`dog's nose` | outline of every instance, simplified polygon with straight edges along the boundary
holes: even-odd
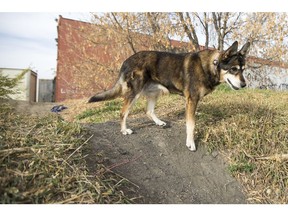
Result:
[[[246,87],[246,83],[245,82],[241,82],[241,84],[240,84],[242,88]]]

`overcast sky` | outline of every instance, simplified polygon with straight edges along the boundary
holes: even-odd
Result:
[[[60,14],[64,17],[80,20],[89,20],[89,13],[14,13],[2,12],[0,15],[0,68],[25,68],[29,67],[38,73],[38,78],[48,78],[52,79],[55,75],[57,54],[57,48],[55,38],[57,38],[57,23],[55,20]]]
[[[265,5],[262,0],[260,4],[252,5],[249,0],[238,1],[236,6],[232,0],[200,0],[175,0],[162,4],[157,4],[153,1],[133,1],[134,4],[131,4],[131,0],[120,0],[122,1],[110,0],[101,1],[93,0],[69,1],[57,1],[57,4],[53,4],[49,1],[29,0],[11,0],[1,5],[0,18],[0,68],[25,68],[29,67],[38,73],[38,78],[47,78],[51,79],[55,76],[57,53],[57,48],[55,38],[57,38],[57,23],[55,20],[60,14],[64,17],[79,20],[89,21],[89,12],[75,13],[77,12],[69,13],[66,12],[52,13],[48,11],[61,11],[61,9],[65,11],[97,11],[101,12],[116,11],[134,12],[155,11],[234,11],[277,11],[280,7],[280,11],[287,10],[287,7],[281,7],[285,1],[279,0],[274,0],[272,5]],[[12,12],[16,10],[21,12]]]

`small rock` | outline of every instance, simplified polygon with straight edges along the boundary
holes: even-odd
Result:
[[[272,191],[271,189],[267,189],[266,191],[267,195],[269,195],[273,192]]]
[[[215,159],[218,155],[218,152],[217,151],[213,151],[212,154],[212,155]]]

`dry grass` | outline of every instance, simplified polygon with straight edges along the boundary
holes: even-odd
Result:
[[[288,92],[259,91],[246,90],[241,92],[235,92],[227,93],[219,91],[207,98],[200,108],[204,113],[199,116],[200,120],[199,124],[202,142],[206,144],[209,149],[217,149],[221,150],[229,162],[229,169],[232,174],[239,179],[245,187],[248,199],[252,203],[288,203],[288,162],[287,158],[288,148]]]
[[[288,92],[278,92],[266,90],[252,90],[248,89],[239,91],[231,91],[223,87],[204,98],[200,104],[197,111],[196,134],[198,143],[206,145],[209,151],[218,150],[224,155],[229,164],[228,168],[232,175],[236,177],[243,185],[245,189],[250,203],[288,203],[288,106]],[[112,103],[103,102],[91,105],[84,104],[80,104],[81,108],[73,110],[68,110],[71,120],[86,122],[98,122],[112,120],[118,120],[119,113],[121,105],[121,100],[117,100]],[[165,96],[159,100],[156,111],[160,117],[168,118],[174,121],[184,121],[184,111],[185,102],[181,96]],[[132,111],[131,117],[143,117],[145,109],[144,101],[140,100]]]
[[[134,201],[126,197],[121,189],[129,186],[128,180],[122,178],[110,172],[101,164],[97,164],[97,176],[89,176],[85,160],[85,152],[83,147],[88,143],[91,136],[84,131],[79,124],[66,122],[58,115],[48,115],[44,117],[35,117],[17,114],[7,105],[1,104],[0,115],[0,203],[130,203]]]

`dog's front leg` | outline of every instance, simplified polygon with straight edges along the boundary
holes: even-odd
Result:
[[[192,151],[196,151],[196,148],[194,140],[194,136],[195,120],[195,114],[198,101],[196,98],[187,97],[186,100],[186,134],[187,132],[186,146]]]

